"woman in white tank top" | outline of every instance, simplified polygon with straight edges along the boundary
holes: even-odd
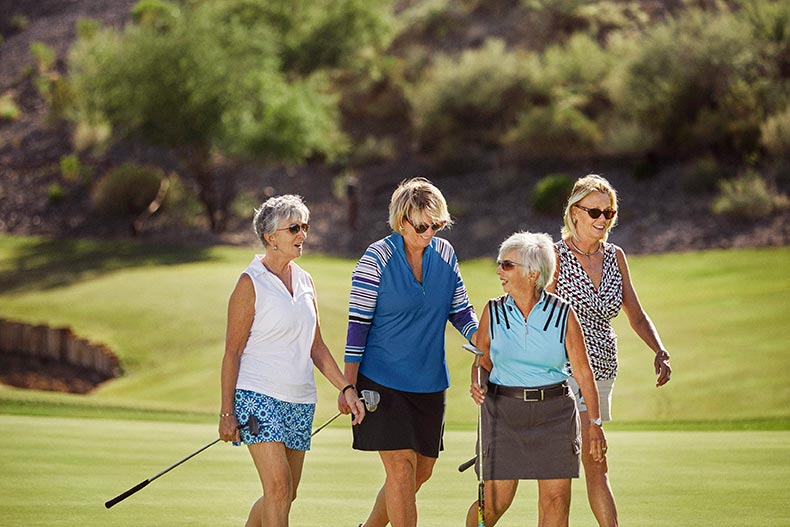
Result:
[[[266,251],[264,255],[256,255],[239,279],[229,300],[226,342],[221,374],[221,403],[219,431],[222,440],[246,443],[262,482],[263,494],[252,506],[247,526],[264,525],[285,526],[300,479],[305,453],[309,449],[313,416],[317,397],[313,373],[314,365],[342,393],[354,414],[352,424],[358,424],[364,417],[364,408],[353,385],[348,384],[321,336],[316,297],[312,277],[292,261],[300,256],[308,230],[309,211],[298,195],[284,195],[268,199],[256,210],[253,226]]]

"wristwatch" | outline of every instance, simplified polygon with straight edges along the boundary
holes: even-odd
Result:
[[[602,420],[599,416],[599,418],[589,420],[589,424],[594,425],[602,426]]]

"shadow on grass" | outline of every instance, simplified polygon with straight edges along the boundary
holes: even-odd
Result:
[[[0,255],[0,266],[5,269],[0,272],[0,293],[48,289],[62,286],[117,270],[152,265],[171,265],[211,260],[210,247],[186,247],[169,244],[163,245],[124,241],[70,240],[32,239],[8,250],[5,256]]]

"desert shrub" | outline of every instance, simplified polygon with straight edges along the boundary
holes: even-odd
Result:
[[[535,106],[522,114],[516,127],[505,136],[504,140],[518,152],[529,157],[546,158],[556,157],[575,158],[588,156],[594,153],[596,146],[600,141],[602,136],[595,122],[567,101],[563,103],[552,103],[547,106]]]
[[[722,181],[720,193],[714,200],[711,207],[714,214],[732,216],[737,218],[750,219],[758,219],[769,215],[779,209],[788,208],[788,197],[779,193],[767,183],[756,171],[749,169],[735,179]]]
[[[707,155],[696,159],[692,161],[682,175],[682,185],[685,190],[691,192],[707,192],[715,190],[719,181],[723,179],[723,169],[713,156]]]
[[[536,157],[550,157],[559,155],[576,157],[587,156],[595,152],[604,137],[596,120],[609,112],[609,103],[604,84],[611,60],[610,56],[589,36],[579,34],[571,38],[567,43],[547,48],[531,78],[540,79],[540,86],[547,95],[545,99],[531,99],[520,115],[517,124],[504,136],[504,142],[523,154]]]
[[[49,203],[54,205],[63,201],[66,195],[65,190],[61,184],[57,182],[54,182],[49,185],[47,193]]]
[[[72,183],[78,182],[80,178],[81,168],[81,164],[77,155],[75,154],[68,154],[60,157],[59,163],[61,175],[65,181]]]
[[[97,182],[92,192],[91,199],[96,210],[102,214],[110,216],[119,216],[123,217],[138,214],[145,210],[157,195],[164,173],[158,168],[143,166],[130,163],[126,163],[111,170]]]
[[[772,115],[761,125],[761,139],[763,147],[772,155],[778,158],[790,158],[790,105],[785,110]]]
[[[6,92],[0,96],[0,121],[14,121],[20,118],[21,112],[18,105],[17,105],[12,92]]]
[[[97,35],[101,28],[100,22],[95,19],[82,17],[77,20],[76,28],[77,35],[79,39],[91,39]]]
[[[429,152],[438,160],[455,159],[474,150],[498,145],[501,135],[515,123],[519,112],[530,95],[530,85],[527,74],[529,57],[508,51],[501,40],[489,40],[482,48],[464,51],[459,57],[442,56],[428,69],[409,94],[415,120],[415,128],[421,149]]]
[[[626,52],[621,69],[612,71],[609,93],[623,121],[635,121],[647,125],[656,138],[656,147],[665,154],[681,156],[701,150],[711,150],[720,154],[750,155],[756,149],[759,139],[759,125],[763,114],[764,94],[754,39],[743,23],[728,13],[713,13],[691,10],[679,17],[653,27],[640,39],[626,44],[616,50]]]
[[[740,5],[744,8],[737,13],[751,29],[754,37],[760,44],[758,49],[763,62],[766,74],[775,79],[787,81],[790,77],[790,5],[787,1],[767,0],[742,0]]]
[[[532,196],[532,205],[535,210],[543,214],[558,216],[562,214],[568,198],[573,187],[574,181],[571,177],[566,174],[557,173],[559,174],[549,174],[542,178],[536,183]]]
[[[130,12],[132,18],[138,25],[152,28],[162,30],[168,29],[172,27],[180,15],[179,7],[174,3],[163,0],[139,0],[133,7]]]
[[[54,50],[42,42],[38,41],[34,41],[30,46],[30,52],[33,57],[39,72],[45,72],[50,70],[54,65],[56,57]]]

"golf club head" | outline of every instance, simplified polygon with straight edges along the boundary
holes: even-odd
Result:
[[[466,343],[461,346],[466,350],[477,356],[483,356],[484,352],[473,345],[468,343]]]
[[[239,428],[247,428],[251,435],[256,436],[259,434],[259,421],[255,415],[250,415],[248,421],[244,424],[239,426]]]
[[[379,392],[370,390],[362,390],[362,399],[368,412],[375,412],[380,401],[380,396]]]

